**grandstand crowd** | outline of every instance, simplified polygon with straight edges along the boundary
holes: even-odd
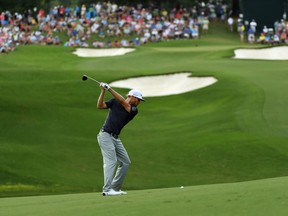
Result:
[[[180,6],[169,10],[162,8],[157,8],[152,5],[145,7],[140,4],[134,7],[125,5],[120,6],[114,3],[108,2],[99,2],[95,4],[72,7],[65,7],[62,5],[53,7],[48,11],[41,9],[34,8],[23,13],[13,13],[6,11],[0,13],[0,53],[7,53],[14,50],[20,44],[27,45],[31,44],[52,45],[58,45],[82,47],[110,48],[113,47],[134,47],[153,42],[181,39],[198,39],[200,35],[208,33],[210,22],[217,20],[224,22],[228,19],[228,25],[233,27],[233,20],[230,16],[231,13],[227,4],[221,0],[214,0],[207,3],[199,2],[189,8],[185,8]],[[239,17],[238,22],[238,32],[248,34],[244,27],[244,20]],[[285,29],[286,37],[286,25],[285,28],[273,29],[273,33],[283,33]],[[68,41],[60,41],[60,33],[68,35]],[[270,35],[269,29],[265,36]],[[254,36],[255,38],[256,29],[254,29]]]
[[[257,31],[257,23],[254,19],[249,22],[248,20],[244,20],[243,15],[244,14],[239,14],[239,18],[237,20],[237,30],[240,36],[240,39],[243,43],[246,35],[246,41],[248,41],[248,43],[256,43],[273,45],[282,43],[283,44],[288,44],[288,22],[286,22],[286,15],[284,12],[283,17],[283,19],[274,21],[274,26],[272,27],[263,26],[263,28]],[[228,20],[228,26],[230,23],[228,18]],[[257,32],[261,33],[257,35]]]

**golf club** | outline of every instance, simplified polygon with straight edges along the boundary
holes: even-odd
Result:
[[[82,78],[83,81],[87,81],[85,80],[89,79],[98,83],[98,84],[102,83],[98,81],[93,78],[90,77],[86,75],[83,75]]]

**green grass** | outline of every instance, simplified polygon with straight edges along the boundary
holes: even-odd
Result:
[[[82,82],[81,75],[86,74],[107,82],[130,77],[189,71],[195,76],[214,76],[219,80],[216,84],[199,90],[179,95],[163,97],[151,97],[139,106],[140,113],[124,130],[121,137],[132,161],[123,189],[141,197],[141,193],[151,193],[144,190],[137,195],[137,190],[176,187],[183,185],[189,186],[236,182],[278,177],[288,176],[288,139],[287,116],[288,102],[285,94],[288,90],[286,82],[288,61],[236,60],[232,58],[234,49],[239,48],[261,47],[255,45],[241,44],[237,35],[229,33],[224,26],[216,25],[211,27],[211,33],[198,40],[171,41],[138,47],[136,51],[123,56],[102,58],[80,58],[72,54],[73,48],[49,46],[22,46],[7,55],[0,55],[0,197],[51,194],[97,192],[101,191],[103,179],[101,154],[96,140],[96,136],[105,119],[107,112],[96,109],[96,103],[100,90],[94,82]],[[116,89],[123,95],[127,93],[127,89]],[[192,191],[198,187],[190,187]],[[130,199],[130,195],[123,199]]]
[[[0,209],[2,213],[5,212],[5,216],[19,216],[23,215],[36,216],[41,215],[46,216],[57,215],[61,216],[65,215],[74,216],[83,215],[87,216],[94,215],[107,215],[132,216],[136,215],[143,216],[148,215],[155,216],[162,215],[173,216],[178,215],[189,216],[187,215],[216,216],[244,216],[257,216],[286,215],[288,210],[287,203],[288,199],[287,194],[288,177],[247,182],[209,185],[205,186],[192,186],[181,188],[180,187],[170,188],[129,191],[128,196],[108,197],[103,197],[98,193],[91,193],[49,196],[44,196],[17,198],[6,198],[0,199]]]

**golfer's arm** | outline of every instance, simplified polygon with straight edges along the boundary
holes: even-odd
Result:
[[[100,109],[107,109],[107,106],[105,102],[104,101],[105,90],[101,88],[101,92],[98,99],[97,104],[97,108]]]
[[[117,92],[111,88],[108,90],[112,95],[125,109],[126,110],[129,112],[130,112],[130,104],[126,101],[124,97]]]

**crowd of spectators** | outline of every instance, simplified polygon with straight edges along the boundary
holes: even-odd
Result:
[[[208,3],[198,2],[193,6],[189,8],[185,8],[180,6],[171,9],[159,8],[152,5],[145,7],[140,4],[134,7],[125,5],[121,7],[114,3],[106,2],[94,4],[87,6],[85,5],[73,7],[56,6],[47,11],[35,8],[22,14],[17,12],[12,14],[8,11],[0,13],[0,52],[8,52],[13,50],[20,44],[26,44],[57,45],[87,47],[95,47],[99,48],[108,47],[126,47],[137,46],[148,43],[178,39],[197,39],[202,29],[202,33],[208,33],[209,29],[209,23],[217,19],[225,20],[228,12],[227,5],[220,0],[212,0]],[[59,36],[59,32],[67,34],[69,38],[67,41],[60,41]]]
[[[7,53],[14,50],[20,44],[60,45],[82,47],[108,48],[115,47],[133,47],[152,42],[164,41],[182,39],[198,39],[200,34],[207,34],[209,31],[209,23],[217,20],[226,21],[232,33],[235,25],[237,25],[237,30],[240,36],[242,42],[246,41],[250,43],[273,44],[288,43],[288,24],[284,13],[283,19],[275,22],[274,26],[267,28],[265,25],[262,30],[257,29],[257,22],[254,20],[249,21],[244,19],[241,13],[235,24],[228,6],[221,0],[211,0],[207,3],[197,1],[192,7],[187,8],[179,6],[171,9],[160,8],[152,5],[145,7],[139,3],[136,7],[127,5],[119,6],[115,3],[105,2],[95,4],[72,7],[56,6],[47,11],[35,8],[21,13],[6,11],[0,13],[0,53]],[[59,35],[66,34],[69,38],[65,41],[61,41]]]
[[[245,40],[249,43],[254,44],[252,43],[267,44],[271,45],[284,44],[288,44],[288,22],[286,22],[286,15],[284,12],[283,17],[283,19],[274,21],[274,26],[268,27],[266,25],[262,28],[257,30],[257,23],[254,19],[249,22],[248,20],[244,20],[243,18],[243,14],[240,14],[238,19],[237,22],[237,30],[240,36],[240,39],[243,43]],[[229,19],[228,21],[228,26],[229,24]]]
[[[53,34],[52,30],[50,29],[44,32],[40,27],[42,23],[38,26],[36,25],[38,24],[35,17],[33,17],[31,11],[24,14],[16,13],[12,15],[9,11],[0,13],[0,23],[1,21],[0,30],[0,53],[7,53],[14,50],[18,45],[22,44],[26,45],[31,44],[37,44],[46,45],[55,44],[60,45],[60,40],[58,36]]]

